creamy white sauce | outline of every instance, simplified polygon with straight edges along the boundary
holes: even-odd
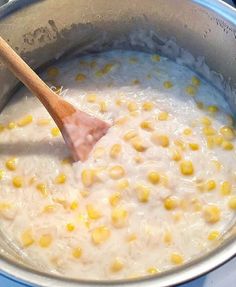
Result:
[[[187,262],[213,248],[217,244],[217,240],[208,240],[209,233],[216,231],[221,234],[236,212],[228,205],[235,195],[235,149],[227,150],[222,147],[222,142],[209,148],[209,141],[216,140],[214,135],[207,139],[203,132],[202,117],[208,117],[221,141],[225,143],[226,139],[219,133],[222,127],[231,125],[230,111],[221,93],[202,79],[196,82],[197,77],[192,71],[165,58],[143,53],[115,51],[76,59],[67,63],[60,63],[43,76],[49,85],[56,87],[61,86],[61,96],[78,108],[113,124],[106,135],[98,142],[87,161],[70,164],[61,161],[70,155],[61,136],[52,136],[58,133],[53,121],[42,124],[42,119],[51,119],[44,107],[27,91],[22,89],[0,115],[0,122],[5,128],[0,135],[0,169],[2,173],[0,193],[0,209],[1,229],[20,246],[29,257],[50,269],[68,276],[93,279],[111,279],[143,276],[167,270],[176,266],[173,260]],[[220,219],[213,223],[207,222],[204,209],[213,204],[220,210]],[[16,123],[23,117],[29,114],[33,116],[33,121],[24,127],[7,128],[10,122]],[[138,134],[142,151],[136,151],[134,139],[128,141],[124,140],[124,135],[131,130]],[[184,161],[191,161],[194,168],[193,175],[182,175],[180,167]],[[99,245],[93,240],[94,230],[101,226],[105,227],[103,242]],[[124,168],[124,175],[119,179],[111,178],[110,171],[115,165]],[[89,179],[94,176],[94,183],[84,185],[81,176],[84,170],[89,170]],[[160,177],[158,184],[153,184],[147,179],[150,171],[156,171]],[[165,209],[165,200],[169,197],[176,199],[176,207],[170,210]],[[164,147],[154,139],[155,135],[168,137],[170,143]],[[111,147],[116,144],[121,145],[121,151],[116,158],[111,158]],[[229,194],[222,196],[222,182],[228,182],[231,188]],[[16,157],[16,169],[10,170],[6,165],[6,161]],[[15,187],[11,180],[18,175],[22,181],[22,187]],[[123,221],[114,221],[114,210],[123,213]],[[208,192],[206,186],[208,180],[213,180],[217,186]],[[96,219],[89,218],[88,205],[96,209],[95,214]],[[145,111],[142,106],[146,102],[152,102],[153,108],[149,111]],[[116,206],[111,206],[111,197],[115,193],[119,198]],[[144,121],[150,122],[152,128],[144,129],[139,125]],[[169,114],[167,120],[157,119],[163,111]],[[178,151],[181,157],[179,161],[173,159],[173,151]],[[196,91],[196,95],[189,95],[186,91],[187,86]],[[198,150],[192,150],[188,144],[198,144]],[[217,112],[209,112],[212,107],[218,106]],[[191,129],[189,136],[184,134],[184,129]],[[184,143],[182,148],[176,145],[176,141]],[[203,102],[203,109],[198,109],[199,102]],[[122,119],[126,119],[122,125],[117,124]],[[144,200],[142,196],[143,186],[145,191]],[[120,186],[128,181],[126,188]],[[44,241],[51,243],[42,247]],[[234,145],[235,139],[228,141]],[[28,239],[28,244],[24,244],[24,239]],[[128,110],[133,107],[134,113]]]

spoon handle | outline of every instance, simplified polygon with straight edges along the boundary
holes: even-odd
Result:
[[[38,98],[42,103],[54,119],[57,125],[60,126],[62,125],[62,119],[68,115],[69,115],[75,110],[73,106],[66,102],[50,89],[40,78],[24,61],[6,42],[1,36],[0,39],[0,56],[5,63],[8,67],[19,80],[24,83],[31,92],[38,97]]]

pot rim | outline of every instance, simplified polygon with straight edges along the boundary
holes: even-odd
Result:
[[[142,278],[110,281],[94,280],[82,280],[63,277],[33,269],[6,257],[2,254],[0,254],[1,267],[0,268],[0,274],[14,281],[23,283],[27,286],[27,284],[33,284],[36,286],[44,287],[63,286],[67,287],[84,286],[133,286],[139,286],[160,287],[175,286],[186,282],[201,276],[215,269],[236,256],[236,238],[232,238],[230,239],[226,239],[223,244],[212,251],[199,258],[196,259],[185,265],[167,271],[155,276],[147,276]],[[236,27],[236,9],[221,0],[188,0],[214,12],[225,19]],[[28,5],[40,0],[14,0],[11,2],[3,5],[0,9],[0,18],[6,17],[9,14]]]

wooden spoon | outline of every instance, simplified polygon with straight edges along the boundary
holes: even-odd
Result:
[[[8,67],[20,81],[24,83],[33,94],[35,94],[51,115],[62,134],[66,143],[71,151],[72,154],[75,161],[82,160],[80,161],[85,161],[93,147],[100,138],[106,134],[110,126],[109,124],[82,111],[78,110],[69,103],[65,101],[48,87],[38,76],[8,44],[0,36],[0,56]]]

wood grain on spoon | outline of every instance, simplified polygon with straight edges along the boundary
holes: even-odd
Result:
[[[69,103],[65,101],[58,95],[51,90],[28,65],[23,60],[0,36],[0,56],[7,66],[15,75],[19,80],[25,84],[32,93],[38,97],[38,98],[48,111],[56,123],[72,153],[74,160],[78,160],[85,161],[88,157],[89,153],[98,140],[104,135],[106,134],[110,126],[109,124],[86,113],[78,110]]]

